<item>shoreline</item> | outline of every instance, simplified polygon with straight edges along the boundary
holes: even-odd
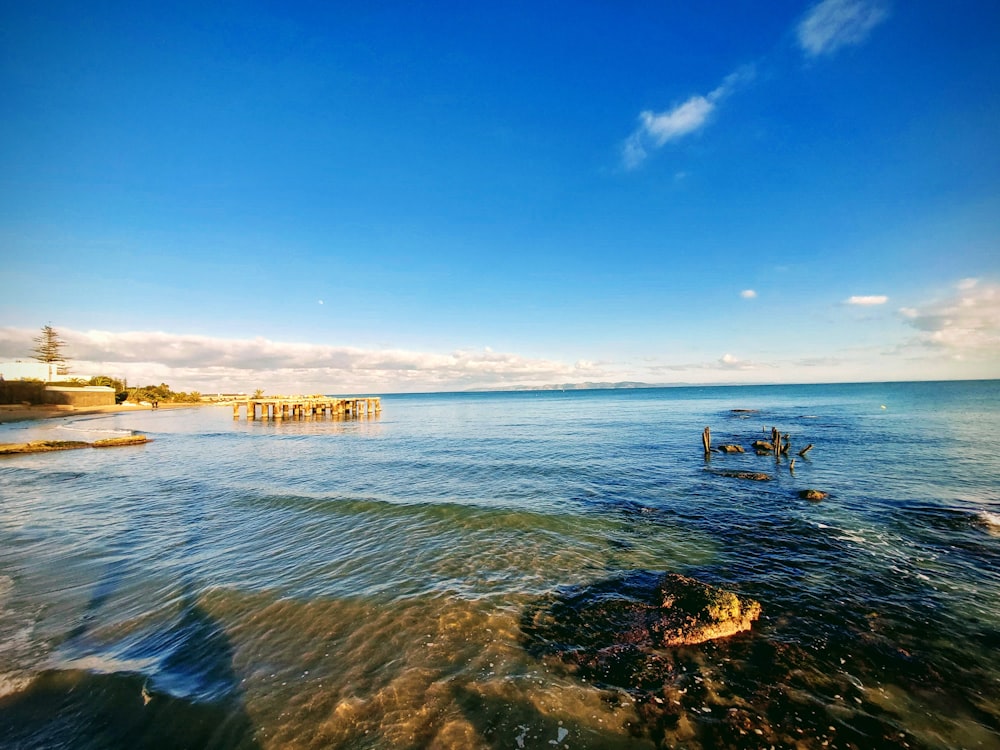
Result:
[[[154,410],[150,405],[132,405],[126,406],[118,404],[114,405],[87,407],[79,407],[64,405],[0,405],[0,425],[19,422],[43,420],[71,416],[79,416],[95,414],[120,414]],[[169,403],[165,402],[160,404],[157,410],[170,410],[188,408],[197,408],[218,405],[210,402],[192,403]]]

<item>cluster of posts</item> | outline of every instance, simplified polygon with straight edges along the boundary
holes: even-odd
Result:
[[[251,421],[258,419],[265,421],[271,419],[277,420],[315,417],[348,418],[373,417],[381,413],[380,397],[364,397],[334,398],[322,396],[315,397],[274,397],[254,398],[233,402],[233,418],[239,420],[241,408],[245,410],[246,420]]]
[[[772,427],[770,441],[758,440],[753,441],[751,445],[759,456],[772,453],[777,457],[788,454],[790,447],[790,437],[787,433],[783,435],[776,427]],[[737,445],[721,445],[713,448],[710,427],[705,427],[702,434],[702,440],[705,456],[713,452],[730,453],[743,453],[744,449]],[[810,443],[797,454],[802,457],[814,447]]]

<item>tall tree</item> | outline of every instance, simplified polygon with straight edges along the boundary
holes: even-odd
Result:
[[[33,339],[35,343],[34,352],[34,359],[49,365],[49,379],[51,380],[53,374],[66,375],[69,371],[66,357],[62,354],[65,343],[59,336],[56,330],[51,325],[47,325],[42,328],[41,334]]]

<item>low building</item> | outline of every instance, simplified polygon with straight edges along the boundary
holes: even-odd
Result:
[[[84,386],[80,387],[62,386],[45,386],[44,403],[55,405],[67,405],[78,407],[115,406],[115,389],[105,386]]]

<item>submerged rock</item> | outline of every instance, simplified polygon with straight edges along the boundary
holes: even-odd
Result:
[[[724,453],[743,453],[745,452],[743,447],[738,445],[730,444],[725,444],[717,447],[717,451]]]
[[[815,489],[805,489],[798,492],[800,498],[812,501],[820,501],[829,497],[829,493]]]
[[[575,652],[579,649],[615,653],[623,650],[644,650],[697,644],[749,630],[762,611],[758,601],[677,574],[638,573],[631,576],[598,583],[557,600],[549,607],[536,611],[524,629],[546,641],[557,641]]]
[[[718,638],[726,637],[751,629],[751,623],[759,617],[761,610],[759,602],[678,574],[666,574],[655,590],[657,607],[655,620],[650,628],[659,646],[691,645]]]
[[[717,475],[726,477],[751,480],[756,481],[769,481],[773,479],[772,475],[762,472],[745,471],[723,470],[717,470],[712,472]]]

